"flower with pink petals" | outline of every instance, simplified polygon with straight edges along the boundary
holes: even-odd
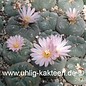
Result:
[[[79,12],[74,8],[73,9],[69,8],[69,9],[66,13],[69,21],[71,22],[69,23],[76,23],[76,20],[78,16]]]
[[[32,11],[30,6],[26,7],[27,6],[22,6],[22,8],[20,8],[19,13],[21,17],[20,19],[26,24],[33,23],[37,21],[40,16],[39,17],[39,12],[35,12],[35,8],[32,9]]]
[[[35,60],[36,65],[37,64],[39,64],[39,66],[41,66],[45,65],[46,68],[50,63],[51,65],[54,64],[54,60],[55,60],[60,57],[62,58],[68,56],[68,53],[71,51],[69,50],[71,46],[67,46],[67,41],[66,40],[62,40],[62,37],[55,35],[56,36],[50,35],[52,36],[45,38],[47,39],[43,38],[44,39],[39,38],[38,43],[40,44],[36,44],[35,42],[34,46],[35,47],[30,50],[32,51],[31,56],[34,58],[31,60]]]
[[[56,53],[57,59],[59,57],[63,59],[64,58],[67,56],[69,56],[68,54],[71,50],[70,51],[71,46],[66,44],[68,43],[68,40],[67,42],[65,38],[63,41],[62,36],[60,36],[54,35],[56,36],[51,35],[51,37],[53,44],[56,48]]]
[[[24,38],[19,35],[14,35],[16,36],[12,36],[7,40],[6,44],[7,42],[7,47],[8,47],[10,51],[11,49],[14,53],[14,51],[17,52],[22,49],[22,48],[24,44]]]
[[[45,39],[44,37],[43,39],[39,38],[38,41],[39,44],[34,43],[36,44],[34,44],[34,48],[31,49],[32,53],[31,56],[34,58],[31,60],[35,60],[35,62],[37,65],[38,63],[40,67],[41,66],[45,65],[46,68],[50,63],[51,65],[54,64],[54,60],[56,60],[55,52],[55,48],[52,43],[52,40],[48,37]]]

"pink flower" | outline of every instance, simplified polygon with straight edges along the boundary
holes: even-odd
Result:
[[[24,38],[19,35],[14,35],[16,36],[12,36],[7,40],[6,44],[7,42],[7,48],[8,46],[9,50],[16,51],[17,52],[22,49],[22,47],[24,44]]]
[[[49,64],[50,62],[51,65],[54,64],[54,60],[56,60],[55,52],[55,48],[52,43],[51,39],[48,37],[45,39],[44,37],[43,39],[39,38],[38,41],[39,44],[34,43],[36,44],[34,44],[34,48],[31,49],[32,53],[31,56],[34,58],[31,60],[35,60],[35,63],[38,64],[40,65],[38,66],[43,66],[44,64],[46,68]]]
[[[59,36],[55,35],[56,36],[51,35],[51,37],[53,44],[56,48],[56,53],[57,59],[59,57],[63,59],[64,57],[69,56],[68,54],[71,50],[70,51],[71,46],[66,44],[69,43],[64,39],[63,41],[62,36]]]
[[[72,22],[76,21],[76,19],[78,16],[79,12],[74,8],[73,9],[69,8],[69,9],[66,13],[69,21],[74,21]]]
[[[37,21],[39,17],[39,13],[37,12],[35,12],[35,8],[34,7],[31,11],[31,7],[29,5],[28,7],[22,6],[22,8],[20,8],[19,13],[21,17],[20,19],[26,23],[29,23],[27,24],[32,23],[33,23]]]
[[[70,44],[68,47],[67,45],[67,41],[66,40],[62,40],[62,37],[55,35],[56,36],[51,35],[51,36],[46,38],[45,40],[45,38],[41,39],[39,37],[38,42],[38,44],[35,43],[34,46],[35,47],[30,50],[32,51],[31,56],[34,58],[31,60],[35,60],[36,65],[37,64],[39,64],[39,66],[41,66],[45,65],[46,68],[50,63],[51,65],[54,64],[54,60],[55,60],[60,57],[62,58],[68,56],[68,53],[71,51],[69,49],[71,48]]]

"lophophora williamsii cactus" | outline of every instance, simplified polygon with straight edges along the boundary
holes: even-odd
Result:
[[[9,67],[7,71],[23,71],[28,70],[37,71],[37,76],[33,77],[20,75],[21,76],[3,76],[5,77],[5,81],[7,86],[39,86],[40,81],[41,83],[40,78],[54,81],[53,79],[57,78],[58,76],[59,70],[61,74],[62,73],[66,74],[65,79],[72,84],[76,84],[81,85],[85,83],[86,82],[85,75],[70,76],[66,76],[68,73],[68,71],[73,70],[81,74],[83,73],[81,72],[86,72],[85,68],[86,64],[86,60],[84,59],[83,59],[86,53],[86,29],[85,31],[86,26],[85,22],[81,13],[83,9],[83,0],[7,0],[7,2],[4,0],[5,3],[3,4],[4,8],[2,13],[1,11],[0,22],[0,33],[2,33],[3,42],[0,38],[0,42],[2,45],[0,44],[0,55],[5,63],[10,66]],[[51,82],[44,86],[55,86],[60,85],[58,82]],[[53,74],[49,75],[46,74],[46,72],[50,72],[48,71],[52,71]],[[39,74],[39,70],[43,72],[44,72],[44,75]],[[65,67],[65,73],[63,70]],[[56,8],[60,8],[63,10],[58,9]],[[4,33],[6,34],[4,36],[3,32]],[[6,36],[6,39],[3,38]],[[4,81],[3,78],[2,81]]]
[[[13,5],[13,0],[8,0],[10,1],[7,0],[7,3],[5,0],[4,2],[5,6],[4,7],[4,11],[6,15],[10,17],[10,16],[14,16],[18,15],[18,11],[16,10],[14,10]]]
[[[51,30],[49,29],[54,30],[55,30],[57,20],[58,16],[57,14],[53,12],[52,12],[47,11],[43,12],[39,15],[41,15],[38,22],[38,25],[41,30],[42,31]]]
[[[30,41],[34,40],[36,35],[38,35],[40,30],[39,29],[38,25],[36,24],[40,16],[39,12],[35,12],[35,8],[31,8],[30,6],[24,5],[20,7],[22,8],[18,9],[19,15],[20,16],[15,17],[11,17],[8,21],[8,26],[7,24],[6,30],[7,34],[11,36],[14,35],[18,34],[30,40]]]
[[[69,54],[71,55],[69,56],[76,57],[84,57],[84,56],[86,53],[86,42],[85,41],[82,37],[70,36],[66,39],[69,40],[69,44],[72,46],[71,51]]]
[[[86,82],[86,60],[84,59],[80,59],[77,57],[73,57],[69,59],[66,65],[66,68],[65,79],[72,84],[81,85],[85,84]]]
[[[57,31],[59,31],[61,34],[70,35],[80,36],[84,33],[85,27],[86,26],[84,21],[80,16],[80,15],[79,11],[75,8],[69,8],[65,13],[64,17],[63,15],[58,18],[57,25],[57,29],[56,27]]]
[[[9,75],[5,77],[6,82],[7,86],[39,86],[40,81],[40,77],[36,74],[37,72],[36,68],[33,68],[35,67],[30,64],[31,63],[25,62],[20,62],[22,63],[18,63],[11,66],[8,70],[8,71],[12,73],[13,71],[14,74],[11,76]],[[16,72],[17,73],[15,73],[15,72]],[[36,77],[36,75],[37,75],[37,76]]]
[[[24,38],[19,35],[14,35],[16,36],[10,36],[10,37],[6,42],[5,44],[4,42],[3,48],[3,52],[4,60],[9,64],[14,64],[19,62],[26,61],[28,59],[30,51],[31,46],[31,42]]]

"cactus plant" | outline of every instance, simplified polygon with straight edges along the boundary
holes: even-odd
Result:
[[[71,60],[70,58],[66,65],[66,69],[65,78],[68,82],[73,83],[71,84],[81,85],[85,83],[86,83],[86,68],[85,64],[86,60],[83,59],[83,60],[76,57],[72,57]]]
[[[86,32],[85,27],[86,29],[85,12],[86,10],[83,1],[85,2],[85,0],[0,0],[0,64],[1,68],[0,73],[0,86],[40,86],[41,84],[44,86],[66,86],[66,82],[71,84],[69,85],[74,85],[78,85],[77,86],[86,84]],[[24,76],[24,72],[26,72],[29,71],[29,75]],[[73,76],[69,75],[67,75],[71,73],[68,71],[72,71],[73,75]],[[76,74],[74,72],[80,73],[75,75]],[[81,73],[84,72],[84,74]],[[83,8],[84,5],[84,10]],[[10,73],[13,72],[12,74]],[[19,74],[16,73],[18,72]]]
[[[32,45],[31,42],[26,39],[23,41],[25,41],[25,45],[23,46],[22,50],[21,50],[17,52],[13,52],[13,51],[8,49],[7,46],[6,42],[3,46],[3,53],[4,59],[7,63],[11,65],[12,64],[18,63],[19,62],[26,61],[28,59],[30,51],[31,45]]]
[[[70,24],[69,21],[64,17],[66,16],[62,16],[58,18],[57,27],[56,26],[57,32],[58,30],[61,34],[70,35],[80,36],[84,33],[85,27],[85,23],[82,18],[78,17],[80,18],[77,18],[77,20],[75,24]]]
[[[18,31],[15,33],[20,35],[32,42],[33,41],[35,40],[36,36],[38,36],[40,32],[40,30],[37,24],[32,24],[32,25],[27,28],[28,29],[22,28]]]
[[[12,5],[13,1],[14,0],[9,0],[9,2],[8,0],[6,4],[5,2],[5,7],[4,8],[5,12],[9,17],[12,16],[16,16],[18,14],[17,10],[13,9],[13,3]]]
[[[33,41],[39,33],[39,28],[36,26],[32,28],[34,29],[30,28],[26,29],[22,28],[21,29],[17,26],[16,25],[12,25],[7,27],[8,31],[7,31],[11,37],[11,34],[14,35],[18,34],[22,36],[30,41]],[[9,31],[10,28],[12,30]],[[14,29],[14,33],[13,31]],[[12,27],[13,28],[11,28],[11,27]],[[35,29],[35,27],[36,27],[36,28]],[[17,29],[17,30],[16,31],[16,29]],[[10,32],[11,31],[13,32]]]
[[[35,73],[37,72],[36,69],[34,68],[35,67],[30,64],[30,63],[27,63],[27,62],[18,63],[13,65],[8,69],[8,71],[13,72],[14,71],[14,72],[20,72],[18,73],[19,75],[17,75],[15,74],[14,76],[9,76],[9,75],[5,77],[5,80],[7,84],[7,86],[38,86],[40,82],[40,79],[38,75],[37,76],[35,76]],[[25,73],[25,71],[28,71]],[[24,72],[23,74],[22,72]],[[26,74],[24,75],[24,73]],[[34,73],[34,72],[36,72]],[[27,73],[28,72],[28,73]]]
[[[72,46],[71,51],[69,54],[72,56],[79,57],[83,57],[85,55],[86,51],[86,45],[85,47],[86,43],[85,40],[82,38],[80,37],[70,36],[67,38],[69,41],[69,42],[71,45]]]
[[[40,30],[37,24],[32,24],[26,27],[24,27],[18,22],[18,18],[20,17],[12,17],[8,20],[8,24],[6,28],[5,27],[6,33],[10,36],[12,36],[18,34],[27,39],[30,41],[33,41],[37,35],[39,35]]]
[[[39,28],[43,31],[50,30],[50,29],[55,30],[57,20],[58,16],[56,13],[47,11],[42,13],[41,12],[41,16],[38,22],[38,24]]]

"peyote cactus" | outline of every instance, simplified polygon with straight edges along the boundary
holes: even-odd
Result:
[[[85,23],[81,17],[78,17],[76,21],[76,23],[74,23],[74,24],[69,22],[66,18],[66,16],[61,16],[58,18],[57,25],[57,29],[56,27],[57,31],[58,31],[62,34],[69,35],[81,36],[84,32],[85,28]]]
[[[55,30],[57,20],[58,16],[56,13],[47,11],[42,13],[41,12],[41,16],[38,22],[38,24],[39,28],[43,31],[49,30],[52,29],[50,30]]]
[[[84,56],[86,52],[86,45],[85,47],[86,43],[85,40],[82,38],[80,37],[70,36],[66,39],[68,39],[70,44],[71,44],[72,48],[71,49],[70,55],[76,57],[84,57]]]
[[[86,84],[86,9],[85,0],[0,0],[0,86],[52,86],[72,86],[77,85],[77,86],[81,85],[85,86]]]
[[[14,51],[14,53],[11,49],[10,51],[8,47],[7,48],[7,44],[6,42],[3,46],[3,53],[4,57],[3,57],[6,62],[11,65],[12,64],[18,63],[19,62],[26,61],[28,59],[30,51],[31,46],[32,46],[30,42],[31,41],[29,41],[26,39],[24,39],[24,45],[21,50],[20,50],[17,52]],[[12,46],[11,44],[10,46]],[[14,45],[13,44],[13,46],[14,46]],[[17,46],[16,45],[16,47],[17,47]]]
[[[40,77],[36,76],[35,75],[36,71],[37,72],[35,68],[34,69],[34,65],[33,67],[30,63],[24,62],[22,63],[18,63],[11,66],[8,70],[8,71],[12,72],[13,71],[18,73],[20,75],[9,76],[5,77],[5,80],[7,84],[7,86],[13,86],[11,85],[16,86],[38,86],[40,82]],[[24,71],[28,71],[25,73],[28,75],[22,75],[26,72]],[[33,73],[32,74],[32,75],[29,74]],[[27,74],[27,72],[28,72],[28,73]]]
[[[69,59],[66,65],[66,70],[65,77],[67,81],[73,84],[82,85],[85,83],[86,83],[86,60],[83,59],[83,60],[76,57],[71,57],[73,58]],[[67,74],[72,74],[70,75]]]
[[[19,15],[18,17],[12,17],[8,20],[8,24],[7,27],[5,29],[8,35],[9,34],[10,36],[18,34],[24,37],[24,38],[29,39],[30,41],[33,41],[35,39],[35,36],[39,35],[39,31],[41,30],[39,29],[38,25],[37,25],[35,20],[36,17],[34,17],[34,19],[31,19],[31,21],[29,22],[29,20],[27,19],[27,22],[23,20],[27,16],[27,14],[24,14],[19,12],[21,14],[26,16],[22,16],[20,17]],[[26,10],[26,7],[23,7],[25,9],[21,11],[25,11]],[[33,14],[38,15],[38,13],[37,12]],[[28,11],[30,8],[28,8]],[[24,25],[24,23],[26,24]],[[31,15],[34,16],[34,15]],[[33,9],[34,10],[34,9]],[[26,23],[25,22],[26,22]],[[30,23],[31,23],[31,24]]]
[[[16,16],[18,14],[17,9],[16,11],[13,7],[13,0],[9,0],[6,4],[4,1],[5,5],[4,10],[7,15],[10,16]]]

